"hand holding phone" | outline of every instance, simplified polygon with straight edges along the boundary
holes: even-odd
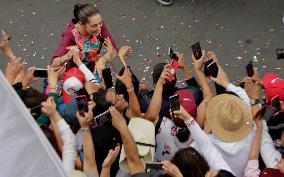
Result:
[[[282,109],[281,108],[280,99],[279,101],[279,96],[277,95],[275,96],[270,100],[271,102],[271,106],[277,109],[278,110]]]
[[[172,116],[173,114],[174,116],[173,112],[176,110],[180,110],[180,108],[179,95],[174,95],[169,97],[170,101],[170,108],[172,112]]]
[[[169,55],[171,59],[170,66],[169,65],[170,74],[168,78],[168,81],[171,82],[174,78],[176,74],[176,70],[177,70],[179,66],[177,53],[176,55],[170,46],[169,48]]]
[[[41,68],[36,68],[33,74],[35,76],[33,77],[38,77],[47,78],[48,76],[47,69]]]
[[[106,69],[102,70],[102,74],[105,86],[106,86],[106,89],[113,87],[112,77],[111,70],[110,68],[104,68]]]
[[[213,61],[209,64],[208,64],[207,68],[209,72],[209,73],[212,77],[216,78],[218,74],[218,68],[217,64]]]
[[[160,170],[163,170],[163,167],[162,169],[163,164],[159,162],[147,162],[145,166],[145,171],[147,172],[149,170],[158,170],[156,171]]]
[[[199,60],[202,56],[202,52],[201,47],[199,42],[194,43],[191,47],[192,47],[192,52],[196,60]]]
[[[96,126],[100,126],[105,124],[106,123],[111,121],[111,115],[109,111],[106,111],[102,113],[95,117],[90,123],[90,125],[91,127],[95,125]]]
[[[248,64],[246,66],[247,75],[248,77],[252,77],[254,74],[252,61],[250,60]]]
[[[79,112],[80,115],[84,116],[84,113],[87,112],[88,112],[88,104],[87,97],[84,95],[79,96],[75,97],[77,108]]]

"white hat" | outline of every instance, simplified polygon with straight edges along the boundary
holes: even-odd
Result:
[[[153,162],[154,160],[155,146],[155,127],[153,123],[145,119],[136,117],[131,119],[128,125],[128,127],[137,145],[138,150],[140,159],[144,166],[145,167],[146,162]],[[119,163],[120,163],[120,169],[121,167],[124,171],[129,172],[126,156],[123,144],[121,151]]]
[[[73,170],[68,172],[68,177],[87,177],[86,174],[79,170]]]

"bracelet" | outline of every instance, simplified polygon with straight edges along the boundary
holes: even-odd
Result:
[[[86,132],[89,131],[89,127],[85,127],[87,128],[81,128],[82,132]]]
[[[131,92],[134,91],[134,87],[130,88],[132,89],[127,89],[127,92]]]

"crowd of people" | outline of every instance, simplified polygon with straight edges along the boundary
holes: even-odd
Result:
[[[177,77],[171,80],[172,71],[170,63],[159,63],[153,67],[153,86],[149,86],[139,81],[139,79],[127,64],[126,57],[130,57],[132,50],[128,45],[118,48],[106,25],[103,21],[100,12],[93,4],[77,4],[74,8],[74,17],[63,34],[58,48],[54,54],[47,69],[47,77],[44,83],[43,92],[30,86],[39,79],[33,75],[37,67],[31,67],[25,70],[23,61],[15,55],[9,45],[9,37],[6,32],[2,31],[1,49],[8,59],[5,74],[6,78],[18,94],[32,116],[47,137],[62,161],[63,167],[69,176],[106,177],[144,176],[199,177],[229,177],[284,176],[284,161],[281,157],[284,153],[283,113],[284,107],[284,80],[280,78],[274,73],[264,73],[264,77],[260,78],[258,71],[254,68],[252,77],[243,77],[241,86],[232,84],[214,52],[202,50],[202,55],[200,60],[193,55],[186,57],[176,51],[179,68],[183,73],[186,87],[180,88],[176,87]],[[103,78],[103,71],[117,56],[124,67],[118,72],[114,74],[114,87],[107,88]],[[216,77],[205,75],[203,70],[205,62],[211,58],[218,65],[218,73]],[[77,100],[78,97],[88,98],[87,109],[81,113]],[[178,95],[179,108],[174,110],[170,98],[174,95]],[[193,68],[188,67],[189,58],[193,60]],[[95,119],[103,119],[101,124],[93,123]],[[274,98],[279,98],[279,105],[275,107]],[[106,52],[101,54],[102,47],[106,47]]]

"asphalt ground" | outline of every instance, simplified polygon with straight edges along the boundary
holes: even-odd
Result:
[[[199,40],[203,49],[215,51],[220,60],[222,65],[232,81],[235,81],[241,77],[246,75],[245,66],[249,60],[253,60],[253,64],[259,69],[261,76],[266,72],[275,72],[284,78],[284,60],[276,60],[276,48],[284,48],[284,24],[282,20],[284,9],[284,0],[174,0],[174,5],[167,7],[159,5],[155,0],[99,0],[95,1],[51,0],[1,0],[0,11],[0,28],[5,28],[12,38],[10,43],[16,54],[24,59],[28,66],[46,67],[53,53],[57,47],[61,34],[65,30],[67,21],[72,18],[73,6],[77,3],[89,3],[96,4],[101,11],[103,18],[116,41],[118,46],[129,45],[134,49],[133,55],[126,60],[140,80],[152,85],[151,75],[152,67],[159,62],[169,61],[167,54],[168,46],[172,46],[174,50],[182,52],[187,58],[188,64],[192,67],[190,44]],[[4,69],[7,61],[1,53],[0,68]],[[40,87],[40,81],[35,87]]]

